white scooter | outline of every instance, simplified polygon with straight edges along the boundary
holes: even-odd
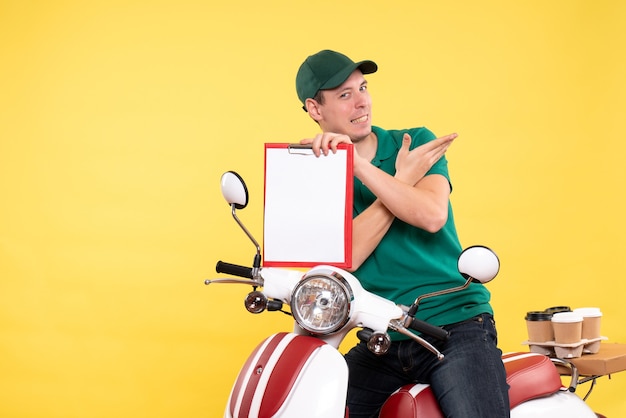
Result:
[[[443,361],[444,357],[434,346],[411,330],[443,339],[447,338],[447,331],[414,318],[421,301],[426,298],[465,289],[472,282],[488,283],[499,271],[499,259],[488,247],[474,246],[463,251],[458,260],[458,270],[467,280],[463,286],[421,296],[410,307],[400,306],[365,290],[352,274],[336,267],[321,265],[306,271],[262,267],[260,246],[236,215],[236,210],[244,208],[248,202],[248,191],[242,178],[236,172],[225,172],[221,179],[222,194],[231,207],[232,216],[257,248],[252,267],[217,262],[216,272],[241,277],[206,280],[204,284],[219,283],[235,283],[253,286],[244,301],[248,312],[280,311],[288,304],[295,322],[293,331],[274,334],[263,340],[251,354],[242,368],[231,391],[224,413],[225,418],[315,417],[320,418],[349,417],[346,403],[348,368],[338,346],[353,328],[362,328],[357,334],[373,353],[384,356],[391,342],[387,331],[392,330],[412,338]],[[536,353],[510,353],[503,355],[510,391],[511,417],[594,418],[598,416],[574,392],[578,376],[575,367],[568,362],[560,362],[571,368],[572,384],[567,388],[563,387],[560,375],[552,361],[559,361]],[[383,418],[437,418],[443,416],[428,385],[415,383],[400,388],[384,403],[379,416]]]

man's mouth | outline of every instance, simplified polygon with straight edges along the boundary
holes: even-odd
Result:
[[[366,122],[368,119],[368,115],[364,115],[360,117],[355,119],[351,120],[351,123],[356,124]]]

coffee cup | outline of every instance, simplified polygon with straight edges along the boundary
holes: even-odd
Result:
[[[582,331],[581,335],[583,339],[589,340],[598,338],[601,336],[600,332],[600,328],[602,313],[600,308],[592,307],[587,307],[583,308],[576,308],[573,312],[583,316]]]
[[[531,311],[527,313],[525,318],[527,326],[528,336],[530,342],[546,342],[554,340],[554,336],[552,324],[551,322],[552,314],[541,311]]]
[[[570,344],[579,342],[582,338],[582,330],[583,318],[581,314],[572,312],[560,312],[553,314],[551,320],[556,344]]]

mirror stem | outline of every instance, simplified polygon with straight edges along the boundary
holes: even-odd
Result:
[[[248,230],[239,219],[236,215],[236,205],[234,202],[231,206],[231,212],[233,217],[237,223],[256,247],[256,254],[254,258],[252,274],[253,278],[257,276],[260,269],[261,263],[261,249],[259,244]]]
[[[469,285],[474,279],[472,277],[466,276],[466,282],[462,285],[454,288],[442,290],[422,295],[417,298],[411,306],[407,314],[411,317],[415,317],[419,306],[422,300],[427,298],[439,296],[451,293],[460,291],[466,289]]]

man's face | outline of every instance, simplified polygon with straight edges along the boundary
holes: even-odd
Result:
[[[371,109],[372,105],[371,98],[367,89],[367,82],[360,70],[356,69],[345,82],[338,87],[333,89],[323,91],[323,104],[318,104],[319,116],[318,122],[324,132],[333,132],[348,135],[351,139],[355,143],[367,137],[371,132]]]

